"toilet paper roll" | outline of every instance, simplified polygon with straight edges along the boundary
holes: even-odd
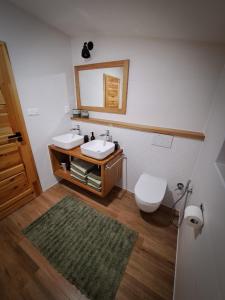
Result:
[[[197,206],[192,205],[185,208],[184,218],[187,224],[196,229],[201,228],[203,224],[203,216],[201,208]]]

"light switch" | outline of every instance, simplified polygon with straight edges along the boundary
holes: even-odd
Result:
[[[30,116],[35,116],[40,115],[39,109],[35,107],[31,108],[28,108],[27,110],[27,114]]]
[[[66,113],[67,115],[70,111],[70,109],[69,105],[65,105],[64,108],[65,115]]]
[[[154,134],[153,140],[152,141],[152,145],[153,145],[166,148],[170,148],[172,147],[173,137],[174,136],[159,134]]]

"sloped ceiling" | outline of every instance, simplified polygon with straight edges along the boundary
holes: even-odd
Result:
[[[189,40],[212,42],[225,43],[225,0],[124,0],[53,0],[40,0],[36,1],[26,0],[8,0],[12,3],[45,22],[72,37],[80,36],[89,34],[98,35],[123,36],[130,37],[148,37],[171,38]]]

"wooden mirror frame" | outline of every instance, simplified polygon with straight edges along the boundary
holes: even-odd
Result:
[[[121,114],[126,114],[127,98],[128,81],[129,65],[129,60],[122,60],[118,61],[115,61],[99,63],[83,65],[74,66],[75,79],[76,91],[77,103],[77,107],[78,109],[91,111],[102,112]],[[81,102],[80,93],[79,71],[86,70],[105,68],[111,68],[113,67],[123,67],[123,78],[122,99],[122,107],[120,108],[108,108],[104,107],[86,106],[82,106]]]

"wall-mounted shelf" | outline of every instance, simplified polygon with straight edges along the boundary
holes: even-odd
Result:
[[[99,160],[86,156],[81,153],[80,147],[77,147],[70,150],[65,150],[55,146],[56,145],[49,145],[49,151],[51,159],[52,164],[53,172],[56,176],[62,178],[71,182],[72,183],[101,197],[105,197],[109,193],[113,187],[120,179],[122,175],[122,159],[123,150],[119,149],[104,159],[103,160]],[[94,164],[99,166],[101,170],[102,189],[99,191],[96,190],[84,183],[72,177],[69,170],[64,171],[61,167],[60,163],[65,161],[69,163],[71,157],[75,157]]]
[[[92,118],[76,118],[72,117],[71,119],[75,121],[93,123],[102,125],[123,128],[140,131],[149,132],[160,134],[170,135],[180,137],[198,140],[204,141],[205,137],[204,133],[200,132],[191,131],[185,130],[175,129],[158,127],[146,125],[116,121],[102,119]]]

